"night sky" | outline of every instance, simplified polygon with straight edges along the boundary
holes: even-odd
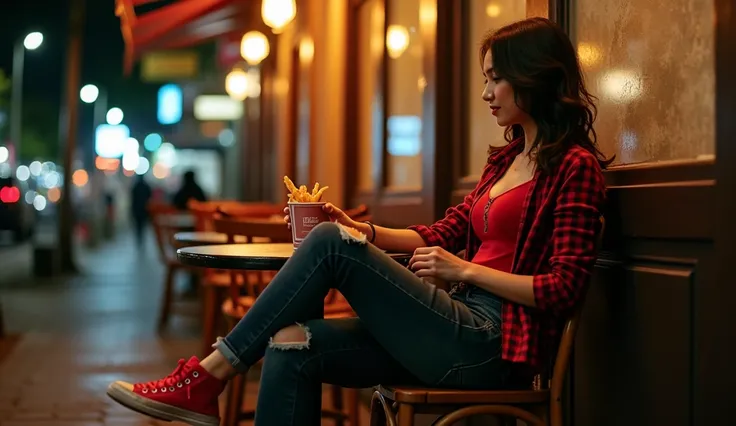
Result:
[[[44,35],[44,43],[38,50],[26,52],[24,75],[24,100],[43,99],[54,105],[55,115],[53,122],[58,123],[58,108],[62,100],[68,38],[69,0],[5,0],[0,7],[0,67],[11,77],[12,71],[13,44],[31,31],[41,31]],[[159,85],[142,83],[138,78],[137,69],[129,76],[124,76],[122,64],[124,47],[119,19],[114,13],[114,0],[86,0],[86,23],[83,41],[81,85],[92,83],[108,89],[108,107],[118,106],[123,109],[125,116],[124,122],[130,127],[132,132],[156,130],[156,93]],[[79,139],[86,139],[92,137],[92,106],[80,102]]]

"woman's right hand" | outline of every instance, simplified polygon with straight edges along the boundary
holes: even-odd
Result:
[[[328,215],[331,221],[339,223],[349,227],[357,228],[357,223],[352,219],[343,211],[330,203],[326,203],[323,207],[323,209]],[[284,220],[287,225],[287,227],[291,228],[291,220],[288,206],[283,209],[284,214],[285,212]]]

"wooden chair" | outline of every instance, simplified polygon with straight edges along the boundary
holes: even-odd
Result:
[[[194,200],[190,200],[188,204],[189,211],[195,216],[197,225],[196,231],[213,231],[212,220],[215,214],[219,214],[228,217],[265,218],[283,215],[283,206],[261,202],[244,202],[228,200],[223,200],[202,202]]]
[[[258,296],[266,287],[275,274],[275,271],[233,271],[232,275],[243,275],[243,286],[235,284],[230,285],[229,298],[222,304],[222,312],[228,319],[232,328],[245,315]],[[280,221],[224,219],[215,219],[214,224],[215,231],[227,234],[229,241],[234,241],[235,235],[245,237],[248,243],[255,244],[265,240],[275,243],[292,243],[291,231]],[[345,420],[349,421],[351,426],[359,426],[359,410],[357,389],[343,389],[337,386],[331,386],[333,409],[323,410],[323,417],[334,419],[337,425],[343,425]],[[227,406],[224,422],[226,426],[237,425],[240,421],[253,420],[255,412],[242,410],[246,381],[242,374],[232,380],[228,391]],[[352,309],[339,292],[332,290],[325,299],[325,318],[337,318],[354,316]],[[345,402],[343,398],[343,390],[345,395]]]
[[[530,390],[484,390],[474,391],[418,387],[388,386],[379,385],[374,391],[371,403],[371,426],[414,426],[415,413],[442,414],[432,425],[437,426],[450,426],[467,417],[484,414],[496,415],[502,419],[505,425],[515,425],[518,418],[530,426],[563,426],[563,390],[584,300],[582,300],[566,321],[563,330],[549,380],[549,372],[536,376]],[[598,248],[602,245],[605,222],[601,216],[602,226],[598,236]]]
[[[345,210],[344,211],[347,216],[358,222],[367,221],[371,221],[372,217],[369,211],[369,206],[362,204],[354,208]]]
[[[261,203],[242,203],[238,204],[231,204],[220,206],[217,211],[224,217],[237,218],[255,218],[268,219],[277,217],[279,218],[283,217],[283,210],[285,206],[281,204]]]
[[[187,214],[166,203],[152,202],[147,207],[151,220],[152,227],[154,231],[157,247],[161,261],[166,270],[164,281],[162,302],[160,312],[158,324],[159,330],[164,328],[169,318],[173,301],[173,293],[174,281],[176,273],[181,270],[194,270],[179,262],[176,256],[176,252],[172,243],[173,234],[182,230],[182,229],[170,223],[167,219],[177,215]]]

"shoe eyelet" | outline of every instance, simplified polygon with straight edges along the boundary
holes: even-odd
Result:
[[[173,386],[168,388],[169,392],[174,392],[175,390],[175,389]]]
[[[141,390],[141,393],[146,394],[148,393],[148,389],[145,388]]]
[[[192,374],[193,377],[195,378],[199,377],[199,373],[196,371],[195,370]]]
[[[168,388],[164,387],[159,390],[163,393],[167,392],[167,389]]]
[[[154,393],[154,394],[158,392],[158,389],[154,388],[151,392]]]
[[[184,382],[184,383],[188,385],[189,383],[190,385],[191,380],[188,378],[186,378]]]
[[[184,385],[180,382],[179,381],[176,385],[178,388],[182,388],[183,386]]]

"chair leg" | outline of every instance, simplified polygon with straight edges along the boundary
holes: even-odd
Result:
[[[213,351],[211,346],[214,342],[217,329],[217,317],[220,312],[218,302],[217,288],[214,285],[203,285],[201,290],[203,293],[203,323],[202,346],[202,356],[205,357]]]
[[[163,329],[167,323],[170,315],[171,307],[173,303],[173,288],[176,269],[173,265],[167,265],[165,280],[164,284],[162,302],[160,316],[158,326],[159,330]]]
[[[339,413],[343,413],[344,411],[343,397],[342,393],[343,389],[340,387],[333,384],[330,388],[333,409]],[[344,426],[344,420],[341,418],[337,418],[335,421],[335,426]]]
[[[347,415],[349,423],[349,426],[359,426],[360,422],[359,394],[358,389],[348,388],[344,390],[345,394],[345,398]]]
[[[246,379],[244,374],[237,374],[230,382],[228,392],[223,426],[235,426],[239,423],[238,418],[241,412],[243,403],[243,397],[245,393]]]
[[[398,426],[414,426],[414,406],[409,404],[399,404],[398,409]]]

